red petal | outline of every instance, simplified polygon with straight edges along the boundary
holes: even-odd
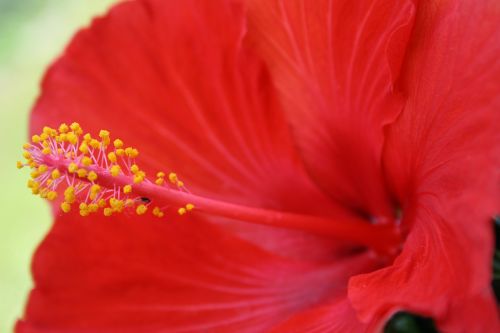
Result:
[[[366,325],[360,322],[349,301],[343,296],[328,303],[297,314],[282,324],[274,328],[270,333],[338,333],[342,332],[357,333],[366,332]]]
[[[403,226],[410,230],[403,252],[391,268],[351,279],[349,295],[364,320],[377,320],[384,313],[400,307],[436,318],[443,331],[458,332],[500,332],[499,322],[492,313],[497,311],[490,291],[492,240],[491,217],[498,205],[499,163],[492,155],[499,149],[500,65],[500,32],[498,28],[500,9],[497,1],[462,2],[464,1],[423,2],[420,6],[407,69],[403,82],[409,96],[408,104],[398,121],[389,128],[384,160],[392,186],[403,207]],[[474,303],[475,311],[465,311],[464,305],[470,308]]]
[[[500,327],[499,318],[499,311],[497,303],[494,297],[491,297],[491,293],[488,287],[488,289],[472,298],[467,297],[461,298],[459,297],[453,304],[448,314],[449,317],[443,318],[439,324],[443,332],[461,332],[465,333],[472,332],[498,332]],[[464,320],[465,317],[469,320]]]
[[[301,165],[289,136],[287,124],[276,101],[269,79],[262,65],[241,43],[246,28],[242,8],[231,1],[171,1],[146,0],[125,3],[114,8],[106,17],[96,20],[89,29],[80,32],[72,42],[61,59],[50,69],[43,83],[43,93],[34,110],[31,129],[36,132],[44,125],[57,125],[63,121],[78,121],[85,129],[95,133],[104,128],[140,150],[139,164],[149,174],[155,174],[158,170],[175,171],[192,192],[242,204],[312,214],[342,217],[339,207],[333,205],[308,178]],[[281,252],[296,256],[331,257],[333,242],[297,232],[285,232],[263,227],[239,226],[235,228],[246,237]],[[270,242],[262,242],[263,234]]]
[[[53,229],[35,254],[33,269],[36,287],[31,294],[25,317],[18,325],[17,332],[76,332],[262,332],[293,314],[332,295],[345,294],[346,281],[349,275],[370,267],[373,260],[363,254],[342,262],[336,262],[326,266],[314,265],[286,260],[241,241],[201,220],[193,218],[188,221],[182,216],[168,222],[152,218],[139,221],[134,217],[121,216],[114,218],[97,217],[92,221],[69,213],[59,217]]]
[[[384,187],[380,164],[383,140],[382,127],[393,121],[402,109],[402,99],[393,92],[393,84],[398,75],[408,37],[411,30],[414,10],[412,1],[390,0],[366,0],[353,2],[347,0],[319,1],[247,0],[249,4],[249,36],[270,66],[289,119],[292,123],[296,141],[311,174],[317,182],[330,196],[339,200],[345,205],[373,215],[393,215]]]

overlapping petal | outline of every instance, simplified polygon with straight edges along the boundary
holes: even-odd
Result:
[[[383,140],[383,127],[394,120],[402,109],[403,100],[394,89],[394,82],[398,78],[414,16],[414,7],[411,1],[389,0],[335,1],[275,0],[248,0],[249,12],[249,42],[256,47],[270,67],[296,141],[310,173],[319,185],[333,198],[352,208],[373,216],[392,216],[391,202],[386,192],[380,165]]]
[[[384,156],[384,163],[391,185],[403,209],[403,226],[409,233],[402,253],[392,266],[377,272],[353,278],[350,284],[350,296],[365,321],[374,320],[391,309],[403,308],[436,318],[439,326],[445,331],[456,332],[498,332],[500,328],[490,287],[492,246],[491,216],[499,206],[499,162],[494,155],[499,143],[500,71],[500,34],[497,24],[500,17],[500,8],[497,1],[466,2],[458,1],[434,1],[420,3],[415,30],[403,79],[403,88],[408,94],[408,104],[397,122],[390,126]],[[471,304],[475,304],[475,311],[465,311]],[[479,324],[484,320],[488,321],[488,326]]]
[[[150,176],[160,170],[176,172],[190,190],[197,194],[253,206],[342,218],[347,213],[327,199],[308,178],[295,151],[287,125],[264,66],[241,44],[246,28],[243,5],[228,0],[206,1],[181,1],[138,0],[117,6],[105,17],[96,20],[89,29],[80,32],[69,46],[62,58],[55,63],[46,76],[42,86],[43,92],[33,112],[32,128],[35,133],[44,125],[56,126],[62,121],[78,121],[84,129],[95,133],[104,128],[140,150],[140,165]],[[296,232],[289,232],[231,223],[240,234],[276,251],[287,252],[293,256],[332,257],[332,241]]]
[[[318,265],[284,259],[242,241],[201,219],[178,217],[166,223],[153,217],[139,220],[135,216],[100,217],[90,221],[75,214],[65,214],[58,217],[54,228],[35,254],[33,270],[36,287],[31,294],[24,320],[18,323],[17,333],[66,332],[82,333],[87,332],[263,332],[295,313],[322,300],[327,295],[344,294],[349,275],[370,266],[374,260],[364,254],[327,265]]]

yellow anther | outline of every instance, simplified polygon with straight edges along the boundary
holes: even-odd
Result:
[[[107,154],[109,160],[113,163],[116,163],[117,159],[116,154],[114,152],[110,152],[109,154],[108,152],[108,156]]]
[[[69,131],[69,126],[67,124],[63,123],[59,126],[59,132],[61,133],[65,133]]]
[[[46,134],[48,136],[55,137],[57,135],[57,131],[56,130],[46,126],[43,129],[43,134]]]
[[[51,178],[54,179],[58,179],[61,175],[59,170],[58,169],[54,169],[51,173]]]
[[[183,187],[184,186],[184,182],[180,181],[178,181],[177,184],[178,187]]]
[[[55,200],[57,197],[57,192],[53,191],[51,191],[47,193],[47,199],[51,201]]]
[[[66,140],[73,145],[77,145],[76,144],[78,140],[78,139],[77,135],[73,132],[68,132],[66,135]]]
[[[135,164],[133,164],[130,169],[133,174],[135,174],[139,171],[139,167]]]
[[[77,173],[80,178],[86,177],[87,175],[87,170],[82,168],[81,168],[77,170]]]
[[[113,211],[112,209],[108,207],[109,208],[104,208],[103,212],[104,216],[107,216],[108,217],[112,215]]]
[[[132,150],[129,155],[131,158],[135,158],[139,155],[139,151],[136,149],[132,149]]]
[[[111,198],[109,201],[109,203],[113,211],[121,212],[123,209],[125,202],[121,200],[119,200],[115,198]]]
[[[84,142],[80,145],[79,150],[84,154],[88,154],[89,152],[89,148],[86,142]]]
[[[114,147],[118,149],[123,147],[123,141],[119,139],[116,139],[113,141]]]
[[[111,175],[115,177],[119,175],[121,170],[120,166],[116,165],[112,165],[110,169],[109,168]]]
[[[68,171],[71,173],[75,173],[78,169],[78,165],[76,163],[72,162],[68,165]]]
[[[139,153],[137,149],[131,147],[127,147],[125,150],[125,154],[130,157],[132,158],[136,158],[137,157]]]
[[[101,145],[99,141],[95,139],[91,139],[89,143],[91,147],[95,149],[99,149]]]
[[[79,206],[80,211],[80,215],[83,216],[88,216],[90,214],[90,210],[88,205],[85,203],[81,203]]]
[[[41,141],[46,140],[49,138],[49,135],[45,133],[41,133],[40,136],[39,135]]]
[[[87,156],[84,156],[81,161],[81,163],[85,166],[90,166],[93,162],[91,158]]]
[[[88,180],[93,182],[94,181],[98,178],[97,174],[93,171],[90,171],[88,174],[87,178]]]
[[[91,200],[95,200],[97,197],[97,195],[101,189],[101,187],[99,185],[95,184],[90,187],[90,193],[89,197]],[[103,203],[106,204],[106,202]]]
[[[186,210],[188,211],[192,211],[195,207],[194,204],[190,203],[189,202],[186,206]]]
[[[158,172],[156,175],[156,177],[161,178],[165,177],[165,173],[163,172]]]
[[[103,139],[103,138],[108,137],[109,137],[110,133],[109,131],[105,130],[100,130],[99,135],[99,137]]]
[[[45,141],[42,142],[42,146],[45,147],[49,147],[49,142],[45,140]]]
[[[73,186],[69,186],[69,187],[65,189],[64,194],[65,201],[70,204],[74,202],[76,198],[75,197],[75,190]]]
[[[32,142],[34,143],[38,143],[42,140],[41,139],[39,135],[33,135],[32,138]]]
[[[30,159],[32,158],[31,154],[27,151],[24,151],[23,153],[23,157],[26,159]]]
[[[53,184],[53,179],[47,179],[46,181],[46,185],[49,186]]]
[[[116,155],[119,156],[124,156],[125,154],[125,153],[124,149],[119,148],[121,149],[116,149]]]
[[[91,213],[97,212],[99,208],[98,204],[94,203],[92,203],[88,205],[88,211]]]
[[[40,189],[40,185],[41,186],[39,182],[35,181],[33,181],[31,185],[31,188],[34,189]]]
[[[90,189],[91,194],[92,193],[96,193],[100,192],[101,188],[98,184],[93,184]]]
[[[57,153],[60,155],[64,154],[63,153],[63,149],[59,148],[57,148]]]
[[[137,184],[142,182],[143,180],[144,182],[145,177],[145,173],[143,171],[139,171],[134,175],[133,179],[134,183],[136,183]]]
[[[48,170],[48,166],[43,164],[38,167],[38,171],[40,174],[46,172]]]
[[[186,214],[187,211],[186,208],[182,207],[178,209],[178,214],[182,216],[182,215]]]
[[[80,125],[78,124],[80,123],[74,122],[70,125],[71,130],[77,134],[77,135],[81,135],[83,132]]]
[[[155,180],[155,184],[158,185],[162,185],[164,183],[164,179],[162,178],[158,178]]]
[[[41,189],[39,193],[41,198],[47,198],[48,190],[44,188],[42,189]]]
[[[19,169],[23,168],[24,166],[24,165],[21,161],[17,161],[16,163],[16,167]]]
[[[143,215],[147,210],[147,206],[146,206],[142,204],[140,205],[136,208],[136,213],[139,215]]]
[[[46,155],[50,154],[51,153],[51,149],[49,147],[45,147],[42,151],[43,154]]]
[[[23,144],[23,148],[25,149],[29,149],[31,146],[32,145],[28,143],[24,143],[26,144]]]
[[[59,142],[65,142],[67,139],[66,133],[61,133],[57,138],[56,136],[56,141]]]
[[[164,214],[160,209],[159,207],[155,207],[153,210],[153,215],[158,217],[160,218],[164,216]]]
[[[102,141],[105,146],[109,145],[110,141],[110,139],[109,135],[110,135],[109,131],[105,130],[100,130],[99,135],[99,136],[102,140]]]
[[[88,133],[86,133],[83,137],[84,142],[89,143],[92,139],[91,135]]]
[[[132,192],[132,188],[131,185],[125,185],[123,188],[123,192],[127,194]]]
[[[61,210],[66,213],[68,213],[71,209],[71,205],[67,202],[62,202],[60,206]]]
[[[169,173],[168,177],[170,182],[174,184],[176,184],[178,182],[178,178],[176,174],[177,173],[170,172],[172,173]]]
[[[101,208],[105,207],[106,205],[106,200],[102,199],[101,198],[98,202],[98,206]]]
[[[35,179],[36,178],[41,174],[36,170],[32,171],[30,174],[31,178]]]

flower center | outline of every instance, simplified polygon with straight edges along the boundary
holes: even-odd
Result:
[[[341,221],[333,219],[245,206],[203,197],[190,193],[175,173],[159,171],[154,180],[149,179],[136,163],[139,153],[137,149],[130,147],[125,148],[121,139],[115,139],[112,143],[109,131],[101,130],[97,139],[88,134],[84,134],[78,122],[69,125],[63,124],[56,130],[45,126],[43,132],[32,137],[32,142],[24,145],[26,163],[18,162],[18,168],[29,166],[32,170],[28,186],[34,194],[50,200],[56,200],[61,192],[65,198],[60,205],[61,211],[68,213],[74,205],[78,205],[80,215],[85,216],[102,211],[105,217],[128,210],[134,210],[139,215],[145,214],[153,205],[152,214],[160,218],[173,209],[181,216],[196,209],[196,212],[225,217],[256,224],[304,231],[324,236],[328,236],[366,246],[384,255],[392,255],[397,251],[401,240],[400,232],[394,224],[371,224],[360,218],[346,218]]]

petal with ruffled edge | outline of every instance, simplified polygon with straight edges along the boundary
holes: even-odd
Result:
[[[316,1],[296,0],[247,0],[249,8],[249,44],[256,47],[270,67],[296,141],[310,174],[328,194],[346,206],[373,216],[394,216],[391,203],[386,192],[380,166],[383,141],[383,126],[393,121],[402,110],[403,100],[392,88],[399,74],[414,16],[414,7],[412,1],[400,0],[363,0],[359,1],[339,0],[320,0]]]
[[[423,1],[419,6],[409,59],[402,83],[409,96],[408,104],[398,121],[389,127],[384,162],[392,187],[403,208],[403,226],[409,233],[402,252],[392,266],[376,272],[356,277],[350,281],[349,296],[364,321],[377,321],[385,313],[403,309],[434,317],[442,331],[476,333],[500,331],[496,307],[490,292],[492,240],[491,217],[498,207],[499,162],[494,153],[499,150],[500,66],[500,34],[498,27],[500,8],[497,1],[466,2],[460,1]]]
[[[180,1],[138,0],[124,3],[115,7],[105,17],[95,20],[89,29],[82,30],[71,43],[62,57],[53,65],[44,79],[41,96],[34,109],[31,126],[33,132],[38,132],[44,125],[55,126],[62,122],[78,121],[84,129],[95,134],[101,129],[108,129],[127,144],[137,147],[140,152],[140,166],[150,175],[160,171],[175,171],[193,193],[245,205],[334,217],[342,220],[348,213],[328,200],[307,176],[296,153],[270,80],[263,65],[241,44],[246,28],[243,7],[233,1]],[[323,259],[332,257],[335,245],[331,240],[305,234],[249,225],[231,221],[227,227],[260,245],[293,256]]]
[[[58,217],[54,228],[36,252],[33,267],[35,287],[31,294],[24,319],[17,324],[17,333],[70,332],[76,333],[105,332],[263,332],[295,313],[332,295],[345,294],[348,277],[354,272],[360,272],[371,267],[373,259],[364,254],[324,266],[288,260],[266,252],[200,219],[180,217],[173,218],[166,222],[152,217],[142,220],[124,215],[109,218],[97,217],[90,221],[70,212]]]

